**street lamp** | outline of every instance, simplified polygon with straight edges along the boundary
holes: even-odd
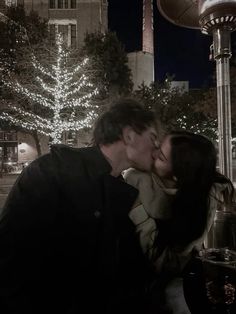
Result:
[[[216,63],[217,85],[217,107],[218,119],[219,153],[219,164],[220,172],[224,174],[232,180],[232,161],[231,138],[231,110],[230,87],[229,60],[232,54],[231,52],[230,33],[236,29],[236,0],[171,0],[157,0],[157,3],[159,10],[164,17],[171,22],[177,25],[189,28],[200,29],[205,34],[213,34],[213,56]]]

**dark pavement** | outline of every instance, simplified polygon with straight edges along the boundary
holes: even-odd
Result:
[[[1,177],[0,178],[0,212],[1,214],[1,210],[4,204],[8,194],[10,190],[17,178],[19,174],[5,174]]]

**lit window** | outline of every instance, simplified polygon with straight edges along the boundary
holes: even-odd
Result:
[[[63,37],[64,42],[68,42],[68,25],[58,25],[58,32],[62,34],[62,39]]]
[[[55,41],[56,31],[57,31],[62,34],[62,35],[64,42],[68,44],[68,46],[75,47],[76,47],[76,24],[73,24],[68,21],[68,24],[60,24],[60,22],[58,23],[49,24],[49,27],[50,41],[52,44],[56,42]]]
[[[9,7],[10,6],[16,6],[17,4],[17,0],[5,0],[5,5]]]

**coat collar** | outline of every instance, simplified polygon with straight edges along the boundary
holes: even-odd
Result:
[[[89,166],[88,167],[88,171],[91,176],[99,176],[103,174],[107,174],[111,173],[112,169],[111,165],[109,163],[103,154],[98,146],[93,146],[95,147],[89,147],[80,150],[80,155],[81,153],[82,158],[84,158]]]
[[[62,144],[57,145],[52,145],[51,150],[52,154],[57,157],[58,160],[62,160],[62,165],[65,164],[65,159],[69,163],[73,163],[74,167],[74,171],[76,172],[77,166],[77,160],[80,160],[86,167],[89,177],[97,177],[104,174],[108,174],[112,171],[112,167],[102,153],[99,147],[96,146],[92,147],[76,148],[72,148]],[[80,166],[78,166],[78,170],[80,170]]]
[[[52,145],[51,150],[52,154],[57,157],[56,159],[60,166],[65,170],[68,176],[68,167],[72,165],[74,166],[70,168],[70,174],[77,178],[77,173],[81,171],[81,165],[83,166],[86,173],[94,183],[93,189],[97,188],[97,193],[94,193],[92,201],[99,204],[100,188],[104,187],[102,195],[106,200],[107,207],[112,207],[115,214],[120,215],[121,213],[129,211],[138,195],[138,190],[125,182],[122,177],[114,177],[110,175],[112,168],[111,166],[98,147],[72,148],[65,145]]]

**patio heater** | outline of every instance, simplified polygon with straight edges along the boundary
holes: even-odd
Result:
[[[213,35],[213,56],[216,63],[217,85],[217,105],[219,144],[219,164],[220,172],[228,177],[232,180],[232,162],[231,139],[231,109],[229,61],[231,56],[231,45],[230,40],[231,32],[235,30],[236,26],[236,0],[168,0],[157,0],[158,9],[164,17],[171,22],[179,26],[195,29],[201,29],[202,33]],[[224,206],[216,212],[213,225],[209,233],[205,242],[205,247],[211,248],[229,247],[236,250],[236,216],[235,209]]]
[[[202,33],[213,35],[213,56],[216,63],[217,87],[217,103],[218,125],[219,155],[219,166],[220,172],[232,180],[232,161],[231,138],[231,110],[230,87],[230,83],[229,60],[232,54],[231,51],[231,32],[236,29],[236,0],[157,0],[157,4],[160,12],[166,19],[175,24],[184,27],[196,29],[201,29]]]

